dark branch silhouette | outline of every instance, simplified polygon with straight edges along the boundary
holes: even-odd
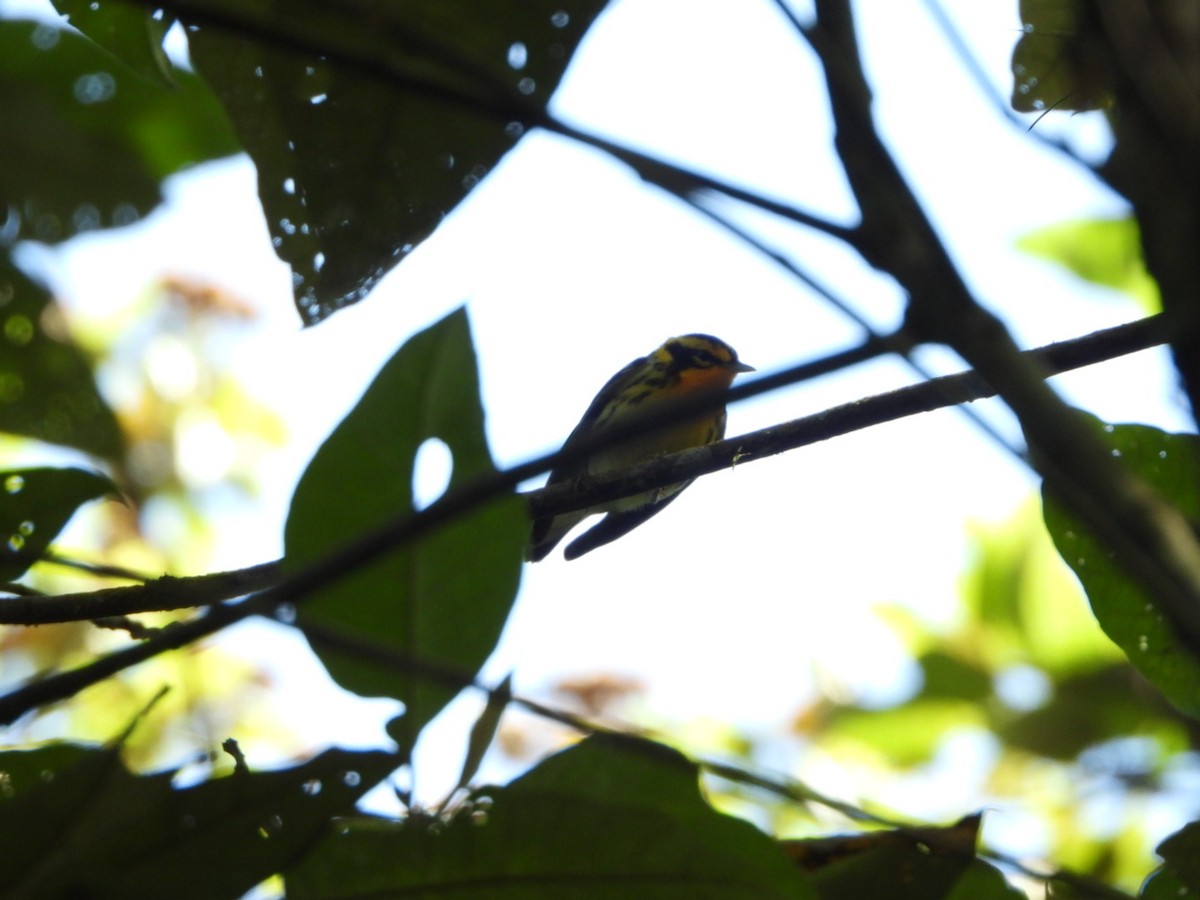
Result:
[[[995,392],[976,372],[968,371],[866,398],[768,428],[660,458],[578,484],[565,484],[526,493],[531,516],[552,515],[577,509],[750,462],[911,415],[994,396]],[[11,597],[0,602],[0,624],[40,625],[211,605],[281,585],[285,569],[277,561],[237,571],[181,578],[166,576],[141,584],[64,595]],[[1048,376],[1143,350],[1166,341],[1162,317],[1151,317],[1026,352]],[[696,414],[702,403],[733,401],[755,396],[842,368],[850,358],[870,358],[869,345],[864,345],[740,385],[724,396],[678,405],[668,421]],[[561,462],[582,455],[577,451],[546,455],[491,479],[510,487]],[[633,431],[614,432],[585,446],[582,456],[633,435]],[[399,522],[420,518],[421,513],[400,518]]]
[[[1182,644],[1200,657],[1200,545],[1185,517],[1113,456],[1084,418],[1064,403],[1044,382],[1036,368],[1028,365],[1002,322],[976,301],[874,126],[871,110],[872,98],[860,58],[854,18],[847,0],[816,0],[817,24],[804,30],[825,71],[836,131],[835,144],[863,216],[854,245],[868,262],[894,276],[910,295],[905,324],[918,339],[948,344],[991,384],[1018,417],[1030,446],[1032,462],[1051,492],[1115,553],[1123,568],[1147,590],[1174,628]]]

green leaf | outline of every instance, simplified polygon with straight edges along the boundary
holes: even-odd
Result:
[[[860,900],[864,898],[885,897],[889,900],[1014,900],[1025,896],[1007,884],[1002,872],[973,855],[979,818],[973,817],[949,828],[925,828],[792,842],[799,845],[812,844],[819,851],[809,855],[820,861],[820,850],[824,849],[833,858],[813,868],[813,879],[822,900]]]
[[[1008,521],[991,526],[973,525],[974,560],[961,582],[961,592],[967,616],[954,643],[993,674],[1013,664],[1033,664],[1054,677],[1065,677],[1103,667],[1122,656],[1099,628],[1078,583],[1047,534],[1040,502],[1030,501]]]
[[[147,214],[159,201],[159,181],[189,165],[238,151],[221,109],[196,76],[179,71],[177,89],[168,89],[131,71],[87,38],[55,26],[24,21],[0,21],[0,159],[0,198],[7,203],[11,219],[5,241],[24,238],[53,243],[90,229],[128,224]]]
[[[412,338],[386,363],[359,402],[318,450],[296,488],[285,529],[286,564],[293,569],[320,558],[375,527],[414,511],[412,486],[417,449],[429,438],[441,439],[453,454],[452,488],[495,471],[485,440],[475,358],[465,311],[459,310]],[[512,495],[444,527],[420,541],[401,547],[378,563],[346,575],[301,607],[299,623],[313,623],[387,648],[409,663],[431,665],[472,677],[493,650],[514,600],[520,576],[522,547],[528,527],[523,505]],[[316,651],[338,684],[361,695],[395,697],[405,702],[406,745],[458,691],[411,670],[382,665],[352,653],[315,646]]]
[[[1093,3],[1088,0],[1020,0],[1022,34],[1014,49],[1012,61],[1014,84],[1011,100],[1014,109],[1022,113],[1049,109],[1079,111],[1099,109],[1110,105],[1112,91],[1107,50],[1102,39]]]
[[[333,817],[351,812],[358,798],[395,768],[399,761],[390,753],[329,750],[302,766],[271,772],[237,774],[183,789],[172,788],[172,772],[141,776],[132,774],[121,764],[118,749],[91,749],[68,745],[50,745],[41,749],[0,752],[0,842],[7,847],[21,847],[21,852],[0,854],[0,880],[7,896],[117,898],[206,898],[238,896],[293,863],[324,833]]]
[[[1137,221],[1131,217],[1119,219],[1077,220],[1048,226],[1029,233],[1018,239],[1017,246],[1026,253],[1058,264],[1084,280],[1120,291],[1130,296],[1148,316],[1162,311],[1161,298],[1157,283],[1147,271],[1144,263]]]
[[[932,700],[965,700],[971,702],[983,702],[992,695],[992,678],[990,674],[971,662],[941,650],[934,649],[922,654],[918,661],[923,675],[922,697]]]
[[[98,393],[88,359],[59,327],[56,332],[57,310],[43,288],[26,277],[0,253],[0,385],[0,430],[77,448],[109,460],[119,459],[123,452],[121,432],[112,411]]]
[[[915,766],[926,762],[931,758],[946,735],[952,732],[981,727],[983,720],[979,703],[949,698],[931,698],[921,695],[899,706],[885,709],[838,708],[828,717],[827,734],[828,739],[850,741],[883,754],[891,764],[898,766]]]
[[[1200,822],[1191,822],[1159,844],[1155,851],[1166,861],[1162,869],[1171,875],[1170,881],[1177,882],[1188,890],[1184,893],[1175,893],[1174,897],[1185,897],[1191,895],[1200,894]]]
[[[1188,887],[1173,870],[1165,866],[1153,871],[1144,884],[1138,896],[1147,900],[1186,900],[1195,895],[1196,891],[1192,891]]]
[[[0,581],[12,581],[19,577],[38,559],[80,506],[88,501],[110,494],[119,494],[115,485],[103,475],[78,469],[33,468],[0,472],[0,537],[4,542],[0,547]]]
[[[1045,522],[1057,549],[1082,583],[1096,617],[1106,634],[1120,647],[1132,663],[1179,709],[1191,715],[1200,715],[1200,664],[1177,642],[1172,628],[1145,592],[1116,565],[1109,550],[1097,543],[1083,526],[1043,492]],[[1105,425],[1093,420],[1115,455],[1192,521],[1200,521],[1200,439],[1190,434],[1171,434],[1143,424]]]
[[[148,7],[118,2],[97,2],[93,0],[53,0],[53,5],[76,28],[142,76],[157,80],[169,87],[177,86],[173,68],[163,48],[163,41],[172,20]]]
[[[1173,708],[1164,702],[1125,661],[1104,668],[1055,681],[1053,695],[1043,707],[1020,715],[1000,717],[994,727],[998,735],[1007,743],[1046,757],[1067,762],[1075,760],[1084,749],[1107,741],[1134,735],[1153,734],[1167,745],[1186,745],[1186,725],[1173,717]]]
[[[192,2],[197,29],[189,37],[193,60],[222,100],[258,170],[259,192],[278,255],[292,267],[298,310],[307,324],[361,299],[379,279],[429,235],[541,115],[584,33],[607,2],[586,0],[564,5],[560,0],[409,0],[405,3],[371,4],[369,17],[342,3],[306,5],[302,17],[284,0],[257,0],[238,4],[233,19],[254,22],[254,28],[219,28],[205,15],[217,8],[212,3]],[[260,41],[260,33],[283,37]],[[218,9],[216,20],[230,19]]]
[[[510,785],[481,792],[474,810],[433,828],[427,819],[412,818],[401,824],[368,821],[352,823],[347,833],[327,840],[286,877],[288,897],[303,900],[380,896],[408,896],[544,900],[706,900],[801,900],[816,897],[803,874],[792,865],[776,843],[748,823],[716,812],[705,803],[697,786],[697,767],[667,747],[629,738],[595,737],[553,756]]]

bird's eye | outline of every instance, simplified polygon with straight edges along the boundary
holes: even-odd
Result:
[[[695,350],[693,353],[694,362],[699,366],[705,367],[714,365],[718,362],[713,354],[705,350]]]

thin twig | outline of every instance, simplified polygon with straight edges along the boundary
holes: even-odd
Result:
[[[912,357],[917,342],[904,326],[892,333],[885,335],[876,331],[868,320],[850,304],[839,297],[829,288],[782,253],[770,247],[755,235],[708,207],[692,195],[688,200],[694,208],[807,286],[842,314],[862,328],[871,340],[888,349],[902,360],[913,372],[926,381],[932,381],[935,376]],[[960,410],[976,427],[1023,464],[1029,463],[1023,450],[1012,445],[993,425],[968,406],[959,406]]]
[[[41,562],[73,569],[97,576],[114,578],[142,583],[150,582],[154,577],[124,567],[106,563],[93,562],[77,559],[54,553],[48,553],[39,558]]]

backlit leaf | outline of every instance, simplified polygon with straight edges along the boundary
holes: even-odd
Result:
[[[458,692],[412,669],[421,665],[444,667],[470,679],[493,650],[514,599],[521,571],[521,552],[528,524],[523,507],[514,496],[488,505],[417,542],[401,547],[378,563],[346,575],[303,605],[299,620],[381,646],[411,665],[408,669],[377,663],[354,653],[315,646],[331,675],[344,687],[361,695],[395,697],[405,702],[403,743],[410,743],[422,726]],[[286,563],[293,570],[334,550],[375,527],[415,511],[413,489],[414,465],[420,446],[431,437],[444,441],[454,458],[450,489],[495,470],[485,440],[475,358],[465,311],[459,310],[408,341],[385,365],[354,408],[318,450],[296,488],[285,529]]]
[[[1058,551],[1082,583],[1096,617],[1106,634],[1120,647],[1132,664],[1157,686],[1177,708],[1192,715],[1200,714],[1200,663],[1178,644],[1171,626],[1145,592],[1116,564],[1110,551],[1095,541],[1085,528],[1050,497],[1043,494],[1045,522]],[[1103,425],[1096,419],[1097,427],[1116,455],[1151,486],[1193,521],[1200,521],[1200,439],[1190,434],[1171,434],[1150,426],[1129,424]]]

